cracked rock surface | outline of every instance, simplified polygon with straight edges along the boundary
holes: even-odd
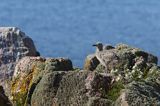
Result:
[[[6,91],[6,92],[8,95],[10,90],[8,89],[10,86],[10,84],[8,83],[12,77],[16,63],[23,57],[28,56],[37,56],[37,52],[38,53],[35,47],[34,43],[30,37],[26,36],[24,32],[22,32],[19,28],[13,27],[0,27],[0,85],[2,85]]]

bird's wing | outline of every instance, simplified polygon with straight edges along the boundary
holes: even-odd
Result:
[[[117,60],[117,58],[116,53],[115,53],[112,51],[104,51],[97,53],[97,57],[101,64],[105,66],[105,67],[111,62]]]

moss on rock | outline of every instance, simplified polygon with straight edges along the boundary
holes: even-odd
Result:
[[[121,93],[121,90],[124,89],[125,89],[124,84],[122,81],[117,81],[119,82],[115,82],[112,86],[112,87],[106,96],[107,96],[107,98],[113,101],[117,100]]]
[[[55,71],[66,70],[64,71],[72,70],[72,64],[70,60],[68,59],[58,58],[60,59],[47,59],[47,60],[43,58],[39,57],[25,57],[17,64],[16,68],[12,82],[11,92],[12,96],[12,100],[15,105],[26,105],[26,106],[31,104],[31,98],[33,93],[36,88],[37,85],[41,80],[47,73],[53,73],[53,71]]]

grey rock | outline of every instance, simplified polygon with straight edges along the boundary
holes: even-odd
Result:
[[[61,58],[49,58],[35,57],[25,56],[27,57],[23,57],[17,64],[15,68],[14,74],[12,78],[11,95],[12,100],[15,106],[16,105],[23,105],[27,106],[32,104],[33,105],[34,103],[34,106],[43,106],[52,104],[52,98],[55,94],[59,86],[59,82],[61,81],[61,78],[67,71],[72,70],[73,70],[72,63],[69,59]]]
[[[116,106],[159,106],[160,104],[160,92],[159,87],[160,89],[160,84],[159,84],[155,82],[149,81],[145,81],[143,82],[133,82],[130,84],[128,86],[125,90],[123,90],[121,95],[117,100],[115,103]]]
[[[15,65],[22,57],[27,56],[34,56],[38,55],[36,53],[37,51],[32,40],[32,39],[25,35],[26,34],[19,29],[20,28],[12,27],[0,27],[0,83],[4,88],[6,90],[7,94],[9,90],[6,89],[10,87],[9,86],[8,82],[10,82],[9,80],[11,79],[14,72]]]
[[[102,75],[98,73],[92,72],[88,72],[82,71],[84,72],[71,72],[66,74],[62,79],[56,95],[55,97],[57,105],[59,105],[64,106],[62,105],[68,106],[72,105],[79,106],[92,106],[96,103],[92,102],[95,101],[91,98],[101,98],[99,99],[95,99],[100,102],[98,103],[105,104],[107,100],[108,99],[104,99],[104,102],[103,99],[109,90],[112,78],[108,76]],[[110,103],[109,101],[108,103]]]
[[[31,104],[33,106],[56,106],[55,100],[57,100],[53,97],[55,97],[60,84],[60,80],[61,82],[63,75],[64,77],[65,72],[55,72],[53,73],[48,73],[42,77],[42,78],[36,87],[32,95],[31,100],[28,104]]]

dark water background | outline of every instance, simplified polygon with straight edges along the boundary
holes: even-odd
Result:
[[[16,26],[20,28],[28,35],[33,39],[35,43],[37,48],[43,56],[52,57],[67,57],[71,58],[75,66],[82,66],[85,58],[90,53],[94,52],[94,48],[90,46],[97,41],[100,41],[104,43],[109,43],[113,45],[121,42],[124,43],[141,48],[158,56],[160,56],[160,18],[160,0],[1,0],[0,5],[0,26]]]

